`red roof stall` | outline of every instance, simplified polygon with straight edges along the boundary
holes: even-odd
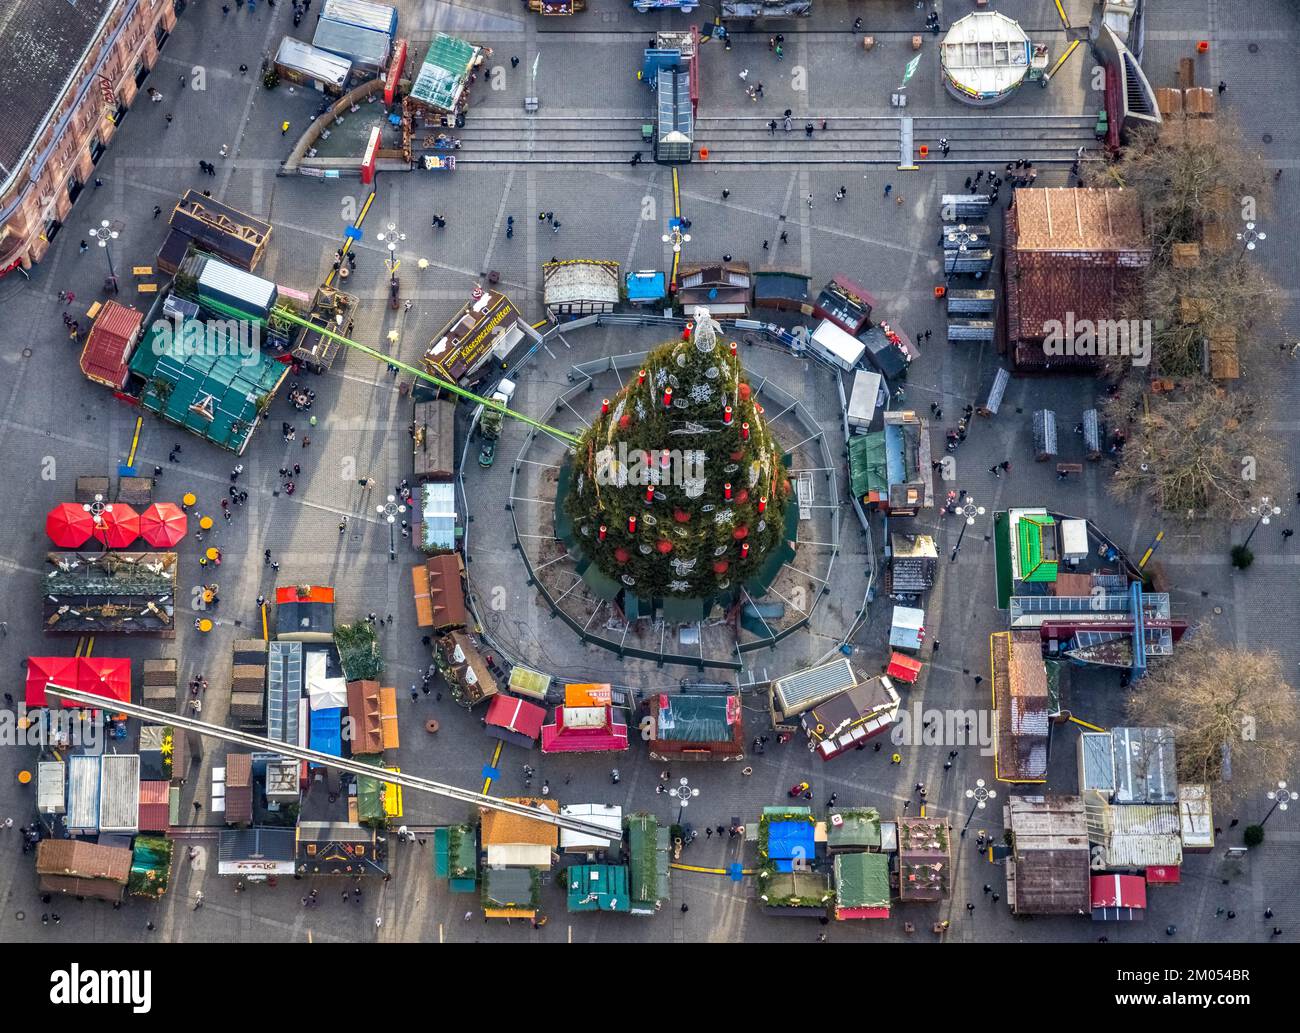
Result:
[[[1147,904],[1146,881],[1142,876],[1109,874],[1095,875],[1090,878],[1092,917],[1094,921],[1131,921],[1144,919]]]
[[[541,732],[542,753],[599,752],[623,751],[629,747],[627,725],[616,720],[613,705],[599,707],[557,706],[553,722],[543,725]]]
[[[915,683],[923,666],[923,662],[895,651],[891,656],[886,674],[892,679],[910,684]]]
[[[1144,871],[1147,886],[1158,885],[1175,885],[1181,882],[1180,870],[1179,866],[1161,866],[1148,868]]]
[[[138,814],[138,824],[141,832],[167,832],[170,827],[170,811],[169,806],[171,785],[169,781],[141,781]]]
[[[546,709],[541,706],[499,693],[491,699],[486,716],[487,733],[496,738],[530,749],[534,747],[546,717]]]
[[[110,701],[130,702],[131,696],[131,662],[129,658],[83,657],[29,657],[25,699],[27,707],[47,707],[46,686],[50,683],[99,695]],[[65,699],[62,704],[66,708],[75,708],[82,705]]]
[[[80,368],[88,379],[120,391],[127,382],[131,355],[139,336],[144,313],[109,299],[104,304],[89,333],[80,358]]]

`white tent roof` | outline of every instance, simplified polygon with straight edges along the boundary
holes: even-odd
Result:
[[[326,654],[322,651],[314,650],[305,653],[305,683],[307,688],[311,711],[347,707],[347,697],[346,680],[342,678],[326,678]]]
[[[611,834],[609,840],[573,832],[563,828],[560,829],[560,847],[562,851],[586,852],[605,849],[622,839],[622,808],[617,805],[589,804],[561,805],[561,814],[583,819],[609,829]]]

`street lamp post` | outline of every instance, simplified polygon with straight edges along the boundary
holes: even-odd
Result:
[[[1261,829],[1274,812],[1279,809],[1286,811],[1289,807],[1290,803],[1300,799],[1300,793],[1287,789],[1288,783],[1284,781],[1278,781],[1275,789],[1267,792],[1267,798],[1272,801],[1272,805],[1260,824]]]
[[[1256,230],[1255,222],[1247,222],[1244,232],[1236,234],[1236,239],[1243,242],[1243,248],[1239,255],[1239,259],[1244,257],[1247,251],[1256,250],[1257,244],[1267,239],[1267,234]]]
[[[972,496],[965,495],[957,510],[965,519],[959,532],[959,536],[950,557],[950,562],[955,562],[964,537],[964,532],[968,526],[974,525],[977,516],[982,516],[985,512],[985,508],[976,504]]]
[[[997,794],[996,790],[987,787],[984,779],[980,778],[976,780],[975,786],[965,790],[965,798],[974,801],[965,823],[960,831],[960,838],[965,838],[970,824],[976,812],[985,808],[988,800],[996,798]]]
[[[397,516],[406,512],[406,506],[397,502],[395,496],[390,494],[387,498],[386,503],[376,507],[377,513],[385,518],[389,528],[389,554],[390,562],[395,562],[395,547],[394,526]]]
[[[118,231],[113,229],[109,220],[105,219],[100,222],[99,227],[92,229],[89,234],[97,240],[98,246],[105,249],[109,272],[109,279],[106,286],[114,292],[118,293],[118,283],[113,264],[109,242],[117,239],[119,235]]]
[[[382,232],[376,235],[377,240],[385,243],[388,253],[385,259],[385,266],[391,277],[395,274],[401,262],[395,255],[399,242],[406,240],[406,235],[399,231],[395,223],[389,222],[386,227],[386,232]]]
[[[104,513],[112,514],[113,508],[112,503],[105,503],[103,495],[96,493],[91,503],[83,503],[82,509],[90,514],[97,530],[104,531]],[[104,538],[100,540],[105,552],[108,552],[106,532]]]
[[[1258,502],[1250,507],[1250,513],[1257,516],[1257,520],[1242,547],[1243,549],[1248,547],[1255,533],[1261,524],[1269,524],[1272,517],[1281,514],[1281,507],[1275,504],[1269,496],[1262,496]]]
[[[690,786],[687,777],[680,777],[678,786],[666,791],[668,795],[678,800],[679,808],[676,824],[680,825],[685,807],[690,803],[691,799],[698,797],[701,791],[697,788]]]

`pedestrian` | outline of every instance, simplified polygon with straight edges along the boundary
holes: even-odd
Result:
[[[765,239],[762,242],[762,250],[766,251],[769,250],[769,241]]]
[[[805,128],[805,132],[806,138],[811,139],[814,134],[814,126],[811,121],[806,123]]]
[[[749,74],[749,69],[745,68],[739,72],[739,77],[742,81],[742,82],[746,81]]]
[[[1221,95],[1226,91],[1227,87],[1226,82],[1221,80],[1218,85],[1218,94]]]
[[[788,244],[789,243],[787,231],[782,231],[779,237],[779,241],[784,244]]]
[[[814,206],[814,201],[812,192],[808,195],[807,202],[808,208],[811,210]]]
[[[730,197],[730,189],[724,188],[721,193],[722,199],[725,200]]]
[[[162,213],[162,209],[159,205],[155,205],[153,209],[153,218],[155,219],[159,217]]]
[[[290,123],[287,119],[281,123],[281,130],[282,136],[286,136],[290,127]]]
[[[228,4],[223,4],[221,9],[222,9],[223,16],[228,16],[230,9]],[[153,925],[150,925],[151,930]]]
[[[1284,528],[1281,533],[1283,540],[1289,539],[1294,534],[1294,530],[1291,528]]]
[[[885,184],[884,190],[883,197],[888,198],[892,191],[892,184]]]
[[[172,123],[174,115],[170,112],[165,114],[165,120],[168,126]]]
[[[969,901],[966,905],[967,913],[972,913],[975,909],[975,904]]]
[[[518,56],[512,56],[510,60],[512,68],[517,68],[519,64],[520,60]]]
[[[767,124],[769,131],[769,136],[774,136],[776,128],[776,122],[774,119],[769,121]]]
[[[775,54],[778,60],[783,60],[783,49],[782,44],[778,43],[775,48]]]
[[[689,907],[687,903],[683,902],[680,909],[683,914],[687,913],[689,911]]]
[[[246,64],[240,63],[239,69],[241,76],[246,75],[248,68]]]
[[[991,900],[995,905],[1000,899],[1000,895],[996,892],[991,895]]]

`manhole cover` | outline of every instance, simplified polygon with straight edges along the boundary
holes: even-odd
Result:
[[[1250,53],[1255,54],[1259,52],[1259,45],[1255,43],[1248,44],[1248,50]]]
[[[1221,615],[1223,611],[1222,606],[1215,606],[1212,611],[1217,615]]]
[[[33,353],[32,349],[28,348],[24,348],[22,352],[22,358],[30,358]]]
[[[15,919],[19,921],[25,920],[25,912],[20,910],[15,913]]]
[[[1262,141],[1267,144],[1271,144],[1273,142],[1273,138],[1271,134],[1265,133],[1262,137]]]

